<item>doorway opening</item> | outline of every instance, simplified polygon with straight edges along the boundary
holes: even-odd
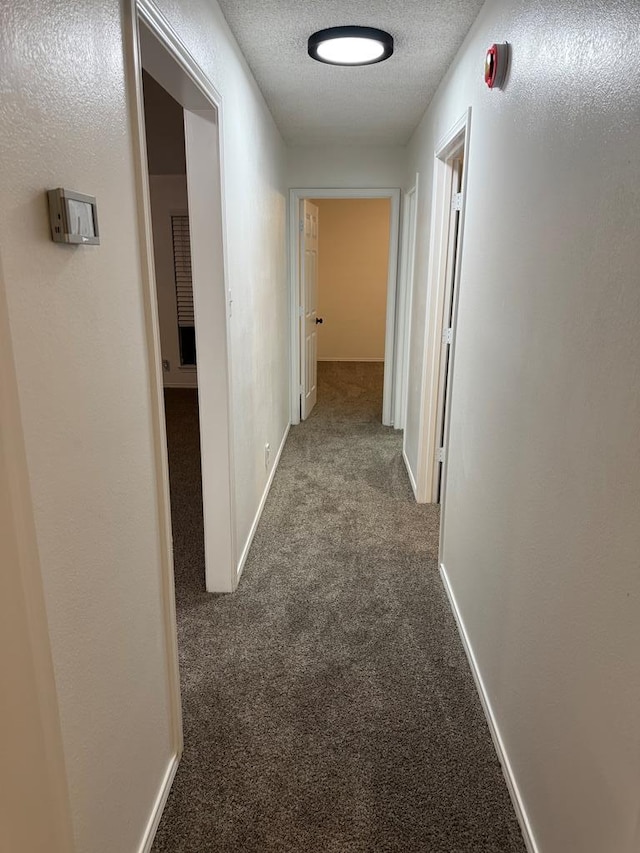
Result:
[[[145,129],[154,251],[155,277],[164,389],[189,388],[197,393],[196,322],[194,306],[184,124],[184,109],[145,69],[143,64],[143,82]]]
[[[322,374],[330,375],[331,365],[369,363],[373,382],[379,381],[382,386],[381,420],[384,425],[393,426],[394,388],[399,394],[399,387],[395,379],[396,347],[398,235],[400,191],[396,189],[307,189],[290,190],[291,257],[292,374],[291,419],[295,425],[310,415],[317,398],[319,361]]]
[[[419,502],[444,503],[449,428],[459,292],[467,171],[466,166],[470,118],[470,109],[456,124],[440,143],[435,152],[429,270],[425,357],[423,368],[418,456],[417,498]]]
[[[201,561],[189,559],[187,540],[195,540],[198,552],[203,554],[204,524],[203,511],[196,344],[196,319],[194,303],[183,107],[145,70],[143,57],[143,84],[145,131],[150,199],[158,322],[164,391],[164,408],[170,488],[175,583],[177,600],[188,590],[205,587],[205,572]]]
[[[166,30],[140,6],[137,18],[137,105],[150,297],[149,314],[150,336],[153,340],[154,374],[162,376],[157,392],[162,422],[160,434],[163,470],[167,466],[164,414],[164,385],[197,389],[204,540],[205,585],[208,592],[233,592],[237,583],[234,531],[234,502],[232,474],[230,384],[228,350],[228,317],[224,266],[219,131],[220,108],[218,95],[180,44],[173,44]],[[172,171],[181,160],[184,143],[184,175],[148,175],[147,163],[159,166],[151,171]],[[175,128],[182,113],[182,133]],[[145,95],[151,114],[145,116]],[[153,143],[147,154],[146,135]],[[167,109],[174,117],[172,125],[167,119]],[[146,118],[150,121],[147,135]]]
[[[156,474],[160,564],[164,618],[168,699],[171,711],[173,754],[158,807],[146,833],[149,848],[182,751],[182,720],[178,664],[175,581],[163,379],[193,393],[197,382],[200,453],[197,463],[202,483],[203,574],[202,585],[208,592],[232,592],[237,584],[237,559],[235,537],[228,317],[223,246],[223,212],[219,125],[221,118],[220,97],[156,7],[144,0],[137,0],[130,6],[129,75],[135,145],[136,188],[139,204],[141,259],[152,418],[151,423]],[[175,116],[171,138],[178,155],[168,140],[147,153],[147,120],[151,138],[155,135],[151,115],[145,115],[145,83],[148,109],[154,96]],[[151,188],[157,157],[168,157],[173,164],[167,169],[174,172],[176,159],[184,162],[184,174],[175,176],[174,186],[159,192]],[[163,349],[163,324],[168,321],[173,349]],[[169,253],[154,260],[154,247]],[[161,316],[162,300],[167,300],[170,309]],[[168,125],[164,121],[159,136],[166,134]],[[154,245],[154,223],[158,234]],[[163,369],[162,359],[170,361]]]
[[[452,361],[451,356],[451,347],[453,342],[454,322],[454,307],[456,303],[460,252],[460,220],[462,204],[462,182],[464,163],[464,148],[461,148],[448,162],[450,168],[451,186],[451,203],[449,207],[449,220],[447,232],[447,249],[444,297],[443,301],[441,346],[437,404],[435,413],[437,449],[434,461],[433,481],[435,502],[440,502],[445,448],[445,430],[451,383],[450,369]]]

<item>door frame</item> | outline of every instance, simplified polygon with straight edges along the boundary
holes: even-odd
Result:
[[[300,202],[302,228],[300,234],[300,260],[301,280],[299,321],[300,325],[301,354],[300,365],[301,375],[300,416],[302,420],[307,418],[317,402],[318,326],[318,222],[319,209],[311,200],[305,198]],[[312,319],[316,322],[312,324],[311,336],[315,353],[315,361],[312,388],[308,380],[308,328]],[[308,250],[315,251],[314,270],[315,281],[312,288],[314,295],[312,301],[316,306],[309,305],[309,292],[307,254]],[[307,227],[307,216],[311,216],[311,232]],[[313,403],[309,398],[313,395]]]
[[[237,584],[231,402],[231,367],[229,353],[229,322],[224,204],[223,113],[222,98],[152,0],[129,0],[125,16],[127,80],[131,101],[134,144],[135,187],[137,200],[145,322],[157,491],[157,506],[168,689],[174,755],[150,824],[145,834],[145,849],[150,848],[183,748],[181,700],[178,659],[172,529],[164,400],[153,245],[152,223],[146,145],[142,74],[144,41],[145,67],[185,108],[185,141],[187,154],[204,161],[201,151],[204,139],[187,119],[187,111],[202,119],[204,113],[215,113],[219,165],[211,173],[219,188],[214,226],[219,232],[215,241],[221,264],[215,287],[215,304],[222,307],[224,322],[220,321],[223,337],[218,353],[224,370],[218,369],[213,385],[222,397],[217,404],[222,413],[213,431],[219,446],[210,448],[209,466],[218,461],[228,482],[228,488],[214,506],[208,508],[205,502],[207,471],[203,469],[203,505],[205,524],[205,550],[207,546],[207,522],[212,510],[218,510],[223,517],[217,528],[225,535],[221,555],[212,553],[209,540],[206,581],[208,591],[232,592]],[[210,353],[198,368],[200,386],[210,378]],[[194,234],[198,243],[199,224],[191,220],[193,253]],[[202,223],[202,231],[211,241],[211,223]],[[194,299],[197,311],[197,283],[194,277]],[[211,163],[210,151],[205,166]]]
[[[382,423],[388,426],[393,425],[395,358],[397,279],[399,248],[400,200],[401,192],[399,188],[331,188],[306,187],[289,189],[289,263],[291,336],[290,349],[291,359],[290,412],[292,425],[300,424],[301,350],[299,311],[301,303],[301,260],[299,223],[303,199],[348,199],[389,198],[391,203],[386,315],[384,377]]]
[[[413,301],[417,223],[417,211],[419,187],[419,173],[416,173],[414,185],[404,193],[401,228],[402,240],[399,263],[396,327],[396,354],[394,384],[394,410],[393,423],[395,428],[405,430],[408,393],[408,372],[410,345],[411,318]]]
[[[452,394],[452,381],[455,358],[457,315],[467,193],[471,109],[470,107],[441,139],[434,152],[434,162],[431,228],[430,238],[424,352],[421,381],[416,500],[421,503],[438,501],[438,485],[434,463],[439,445],[439,429],[438,404],[440,385],[441,347],[444,328],[444,302],[447,284],[448,241],[452,199],[452,164],[463,150],[465,161],[462,179],[462,204],[459,217],[457,279],[454,289],[452,321],[453,334],[449,355],[449,402]],[[447,405],[444,414],[444,456],[442,464],[440,498],[441,508],[441,542],[443,526],[450,412],[451,406]]]
[[[152,0],[133,0],[132,28],[133,32],[132,73],[135,114],[134,128],[137,157],[139,212],[142,220],[145,303],[154,406],[162,421],[158,436],[162,449],[157,461],[160,480],[166,480],[163,490],[168,497],[168,475],[163,390],[153,249],[153,238],[144,125],[144,106],[141,71],[143,66],[183,107],[193,279],[194,308],[196,317],[196,343],[198,350],[198,385],[205,552],[206,591],[220,593],[233,592],[238,582],[238,559],[235,529],[235,485],[233,458],[232,390],[230,348],[230,306],[226,260],[222,97],[185,47]],[[198,276],[198,269],[208,271],[206,276]]]

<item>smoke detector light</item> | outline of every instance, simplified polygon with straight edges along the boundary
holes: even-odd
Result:
[[[347,66],[357,66],[373,64],[386,60],[392,55],[394,45],[392,36],[387,32],[370,27],[352,26],[344,26],[325,29],[315,33],[308,39],[308,53],[313,59],[327,64]]]

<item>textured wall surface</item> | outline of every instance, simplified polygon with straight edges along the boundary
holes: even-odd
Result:
[[[371,145],[327,146],[317,145],[315,146],[295,146],[288,149],[287,164],[287,182],[289,187],[399,187],[405,183],[407,150],[402,146],[377,146]]]
[[[172,752],[160,586],[160,548],[147,351],[144,325],[129,97],[125,76],[123,14],[118,0],[42,2],[2,4],[0,33],[3,88],[0,111],[3,176],[0,191],[0,242],[27,457],[59,703],[77,849],[83,853],[128,853],[138,848]],[[223,95],[226,216],[229,284],[234,294],[233,350],[239,545],[244,544],[266,482],[263,459],[264,441],[277,448],[288,422],[288,332],[284,238],[284,146],[219,11],[205,0],[186,3],[166,1],[159,6]],[[61,186],[97,195],[102,245],[76,248],[51,243],[45,189]]]
[[[29,484],[2,269],[0,264],[0,684],[0,840],[1,853],[24,851],[31,853],[68,853],[73,842],[66,774],[54,675],[50,651],[42,581],[37,549]]]
[[[386,303],[389,251],[390,199],[316,199],[319,212],[318,295],[318,312],[324,321],[318,332],[318,358],[326,360],[385,360]]]
[[[442,554],[541,853],[635,853],[640,847],[640,494],[640,287],[639,187],[640,183],[640,8],[636,2],[514,2],[491,0],[484,8],[410,146],[412,167],[421,172],[408,434],[413,465],[417,435],[415,390],[422,366],[433,156],[437,143],[471,104],[472,109],[467,202],[455,360]],[[486,46],[505,39],[514,47],[506,90],[489,92],[482,79]]]
[[[67,767],[77,849],[91,853],[136,849],[170,757],[171,749],[159,576],[160,559],[147,356],[145,345],[131,139],[123,62],[120,8],[114,1],[97,5],[79,0],[65,3],[41,2],[35,15],[32,3],[4,4],[1,32],[4,88],[0,112],[4,172],[1,191],[0,236],[10,322]],[[97,196],[102,243],[95,248],[55,245],[50,238],[45,190],[58,185]]]

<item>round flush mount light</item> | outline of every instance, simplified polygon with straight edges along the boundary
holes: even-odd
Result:
[[[373,64],[386,60],[393,54],[393,38],[389,33],[375,28],[358,26],[342,26],[321,30],[313,34],[308,41],[308,53],[313,59],[327,64],[347,66],[357,66]]]

